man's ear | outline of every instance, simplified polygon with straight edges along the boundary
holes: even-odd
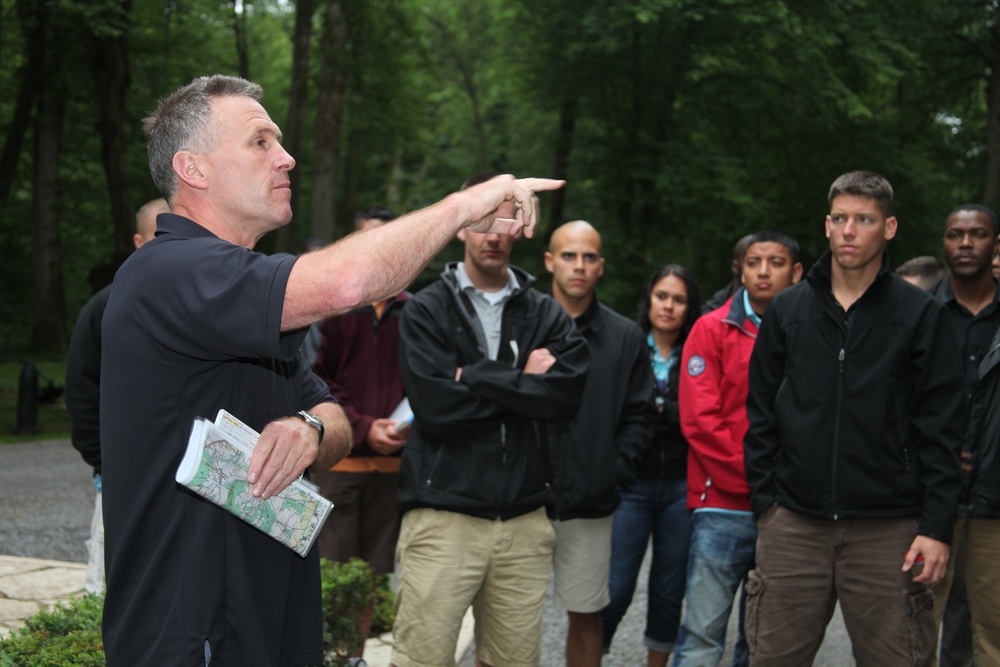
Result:
[[[189,186],[196,189],[203,190],[207,189],[208,185],[206,175],[203,170],[200,161],[197,156],[192,153],[185,151],[179,151],[174,156],[172,162],[173,169],[177,175],[179,179]]]
[[[896,233],[898,228],[898,224],[897,220],[894,215],[886,219],[885,226],[885,232],[884,237],[886,241],[892,240]]]
[[[466,232],[464,227],[460,229],[459,229],[457,233],[456,232],[456,237],[460,240],[464,242],[466,238]]]
[[[549,251],[544,252],[544,263],[546,270],[550,273],[554,273],[553,254]]]
[[[793,267],[792,283],[798,283],[803,275],[803,266],[801,262],[797,262]]]

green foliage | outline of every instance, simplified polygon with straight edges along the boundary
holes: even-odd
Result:
[[[0,444],[4,444],[43,440],[68,439],[70,434],[70,421],[61,396],[53,403],[40,402],[38,406],[37,419],[38,433],[13,435],[12,432],[17,423],[17,408],[19,380],[22,368],[22,361],[0,361]],[[50,381],[59,387],[64,387],[64,360],[36,360],[40,389],[44,389]]]
[[[56,606],[51,611],[41,612],[27,620],[24,627],[0,641],[0,667],[103,667],[105,663],[101,633],[101,626],[104,597],[88,594]],[[369,565],[357,558],[345,563],[321,560],[325,663],[326,667],[343,667],[355,648],[365,643],[359,629],[358,620],[372,596],[374,580],[376,598],[372,632],[378,634],[391,630],[394,619],[394,598],[389,586],[389,575],[382,575],[374,579]]]
[[[373,593],[373,574],[369,564],[359,559],[353,558],[345,564],[321,559],[322,590],[326,667],[342,667],[357,647],[363,646],[365,639],[360,630],[358,621],[366,607]]]
[[[544,176],[564,166],[568,182],[562,219],[589,219],[604,235],[607,266],[600,294],[621,312],[630,312],[644,279],[659,265],[676,261],[693,267],[707,293],[728,280],[729,249],[738,237],[763,227],[780,226],[798,237],[808,264],[826,249],[822,231],[826,188],[839,173],[859,167],[882,171],[894,185],[901,228],[891,248],[895,264],[917,254],[940,254],[940,224],[949,209],[982,193],[988,115],[986,83],[995,51],[996,0],[957,3],[917,0],[908,3],[709,0],[550,0],[542,12],[532,0],[341,0],[348,36],[347,48],[334,65],[347,75],[337,219],[349,220],[357,208],[384,203],[402,213],[437,201],[473,173],[489,170]],[[130,197],[135,207],[156,195],[147,172],[140,121],[158,98],[200,74],[238,72],[234,3],[217,0],[44,0],[57,14],[67,87],[59,197],[64,280],[70,321],[93,289],[87,274],[110,258],[112,228],[96,131],[97,113],[81,30],[127,37],[132,74],[124,123]],[[0,226],[1,280],[9,297],[0,306],[0,340],[9,352],[27,350],[31,309],[32,139],[29,128]],[[280,125],[287,119],[295,4],[282,0],[246,0],[240,4],[247,39],[250,76],[264,85],[266,109]],[[0,87],[13,93],[0,99],[0,128],[12,118],[26,52],[26,33],[14,0],[0,0]],[[310,57],[310,94],[297,166],[296,235],[309,236],[316,78],[327,47],[315,29]],[[538,242],[518,242],[513,261],[538,274],[547,228]],[[417,288],[435,279],[445,261],[461,256],[453,244],[417,279]],[[317,27],[327,1],[316,1]],[[567,142],[557,161],[558,140]]]
[[[53,635],[68,634],[74,632],[100,632],[103,609],[103,595],[88,594],[70,600],[66,604],[57,606],[53,610],[37,614],[26,622],[23,631]]]
[[[70,665],[81,667],[104,667],[105,663],[101,633],[101,618],[103,607],[103,596],[87,595],[74,599],[47,612],[41,612],[28,620],[24,627],[0,641],[0,667],[63,667]]]
[[[391,631],[395,620],[395,596],[391,589],[390,582],[390,574],[377,575],[376,582],[374,613],[371,628],[371,636],[377,636]]]

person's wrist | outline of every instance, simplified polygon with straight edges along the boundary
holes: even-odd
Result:
[[[325,435],[325,426],[321,419],[315,415],[305,410],[300,410],[292,416],[302,420],[308,425],[316,430],[318,435],[318,444],[322,445]]]

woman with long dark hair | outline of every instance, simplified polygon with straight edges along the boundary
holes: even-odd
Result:
[[[637,468],[637,480],[620,491],[621,503],[614,513],[610,579],[609,583],[611,602],[602,612],[605,652],[609,649],[614,633],[632,598],[641,564],[652,536],[653,554],[649,577],[647,618],[644,642],[648,649],[648,667],[665,667],[677,636],[686,577],[686,566],[690,541],[691,521],[686,506],[687,443],[680,430],[677,395],[681,349],[701,309],[699,285],[691,271],[679,264],[669,264],[656,271],[647,282],[636,320],[646,334],[655,383],[654,392],[658,414],[652,446]]]

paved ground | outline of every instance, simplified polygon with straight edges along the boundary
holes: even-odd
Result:
[[[0,445],[0,531],[0,554],[86,563],[87,555],[84,541],[88,537],[94,499],[91,468],[85,464],[79,454],[65,441]]]
[[[44,560],[5,559],[0,556],[0,635],[4,622],[4,599],[8,609],[31,612],[37,607],[82,589],[82,566],[52,561],[86,562],[86,552],[83,542],[88,537],[93,498],[90,470],[66,441],[0,445],[0,554]],[[617,632],[611,654],[604,659],[603,667],[634,667],[645,664],[645,650],[642,644],[646,598],[646,569],[646,563],[632,604]],[[564,612],[553,608],[549,600],[544,617],[541,667],[559,667],[564,664],[563,657],[566,624]],[[850,646],[838,613],[815,663],[816,667],[852,667],[854,662],[850,655]],[[386,665],[388,650],[382,650],[368,659],[371,667]],[[474,645],[465,655],[460,667],[473,667]],[[735,635],[735,617],[730,624],[730,648]],[[721,664],[727,665],[730,658],[728,651]],[[8,626],[17,627],[16,619]]]

